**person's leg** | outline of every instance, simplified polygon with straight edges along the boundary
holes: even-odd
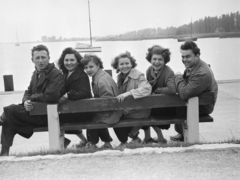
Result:
[[[127,143],[128,139],[129,132],[132,130],[132,127],[123,127],[119,128],[114,128],[114,131],[116,135],[121,143],[122,144],[123,144]]]
[[[153,128],[157,134],[158,137],[158,141],[164,143],[168,142],[167,141],[164,137],[162,133],[162,131],[159,127],[155,126],[153,126]]]
[[[91,144],[96,145],[99,141],[99,130],[101,129],[87,129],[87,136],[89,144]]]
[[[142,128],[144,131],[145,136],[144,137],[143,142],[146,143],[151,139],[153,139],[151,137],[151,133],[150,126],[143,126]]]
[[[100,139],[104,142],[103,146],[100,148],[108,149],[112,149],[112,146],[110,142],[112,141],[112,139],[109,133],[109,131],[106,127],[105,129],[99,129],[99,135]]]
[[[5,123],[2,127],[1,137],[1,141],[2,147],[1,153],[0,155],[3,156],[8,156],[9,154],[10,147],[12,146],[14,137],[16,133],[14,129],[9,126],[8,123]]]
[[[78,134],[76,134],[80,139],[82,144],[86,144],[88,142],[85,136],[84,135],[82,129],[81,131],[80,129]]]

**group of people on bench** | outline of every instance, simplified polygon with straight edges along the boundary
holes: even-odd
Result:
[[[31,138],[34,128],[39,127],[47,126],[47,116],[30,116],[29,113],[33,108],[32,102],[63,103],[67,100],[77,100],[89,98],[103,98],[116,97],[121,104],[127,97],[131,96],[135,99],[145,97],[154,94],[166,94],[173,95],[177,93],[183,100],[187,100],[204,92],[214,91],[216,103],[218,87],[212,71],[208,64],[200,59],[200,50],[195,42],[188,41],[180,46],[182,57],[182,61],[186,69],[183,74],[174,72],[167,64],[170,60],[171,52],[167,48],[157,45],[148,48],[146,58],[151,65],[146,72],[146,78],[143,72],[136,69],[137,63],[133,56],[128,52],[123,53],[114,58],[111,64],[118,74],[116,83],[108,73],[103,70],[103,63],[99,57],[93,54],[85,54],[83,58],[77,51],[71,48],[64,49],[58,61],[59,70],[53,63],[49,63],[50,55],[48,48],[43,45],[38,45],[32,48],[32,61],[35,67],[29,87],[25,92],[21,104],[7,106],[3,108],[3,113],[0,118],[0,125],[2,125],[1,142],[2,146],[1,155],[9,155],[9,151],[15,135],[18,134],[26,138]],[[121,111],[108,112],[63,114],[59,114],[60,123],[92,121],[100,123],[114,124],[122,120],[120,118],[147,118],[151,116],[162,116],[169,115],[186,116],[186,106],[179,108],[164,108],[140,110],[128,109]],[[149,126],[141,127],[130,127],[114,128],[114,132],[121,143],[118,147],[125,147],[129,137],[132,139],[130,143],[168,143],[162,133],[162,129],[169,129],[170,125],[152,126],[158,137],[152,139]],[[80,139],[80,143],[76,145],[77,148],[86,147],[95,147],[100,138],[104,143],[102,148],[112,148],[111,143],[112,139],[107,128],[86,130],[86,138],[81,130],[76,130],[66,131],[67,134],[76,134]],[[179,133],[175,136],[169,137],[173,141],[183,141],[183,130],[181,125],[175,124],[175,130]],[[199,115],[209,114],[213,111],[215,103],[207,106],[199,106]],[[145,137],[142,141],[138,136],[140,129],[144,130]],[[71,141],[65,137],[64,144],[65,148],[69,145]],[[89,77],[92,77],[91,87]]]

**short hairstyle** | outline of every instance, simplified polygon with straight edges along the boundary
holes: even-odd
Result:
[[[97,66],[98,64],[100,68],[103,69],[103,63],[99,57],[94,54],[85,54],[82,60],[81,59],[81,63],[85,66],[86,65],[91,61],[93,61]]]
[[[120,70],[118,68],[119,59],[122,58],[128,58],[130,61],[132,65],[132,68],[135,68],[137,65],[135,58],[132,56],[131,56],[130,52],[126,51],[125,53],[122,53],[114,58],[112,61],[111,66],[115,69],[116,69],[117,74]]]
[[[149,48],[148,47],[148,51],[146,55],[146,59],[151,63],[152,56],[155,54],[160,55],[162,55],[164,59],[165,64],[166,64],[170,61],[170,57],[171,53],[169,50],[170,49],[164,48],[163,47],[158,45],[155,45],[153,46]]]
[[[32,56],[32,58],[35,51],[40,51],[45,50],[47,53],[49,57],[50,54],[48,49],[45,45],[39,44],[41,45],[34,46],[31,51]]]
[[[64,72],[62,73],[67,73],[68,71],[64,65],[64,60],[66,55],[69,54],[73,54],[77,60],[77,62],[80,64],[77,66],[82,66],[83,68],[83,65],[81,63],[82,56],[75,50],[73,48],[69,47],[67,48],[66,48],[63,50],[61,55],[58,61],[58,64],[59,68]]]
[[[197,45],[197,44],[192,41],[186,41],[186,42],[182,44],[180,48],[182,49],[180,50],[193,50],[191,51],[195,54],[193,55],[200,55],[200,50]]]

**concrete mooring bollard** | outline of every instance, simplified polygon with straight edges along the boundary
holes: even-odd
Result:
[[[3,76],[4,82],[5,91],[14,91],[13,79],[13,75],[5,75]]]

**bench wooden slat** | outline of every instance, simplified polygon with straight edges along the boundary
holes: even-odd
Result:
[[[131,109],[141,109],[154,108],[169,107],[173,107],[186,106],[187,102],[180,99],[180,97],[176,95],[153,95],[135,100],[131,97],[127,98],[126,99],[123,103],[118,103],[117,99],[115,98],[93,98],[75,101],[68,101],[64,104],[63,105],[59,105],[58,109],[59,113],[70,113],[91,112],[106,111],[123,110],[125,106]],[[47,113],[47,104],[45,103],[38,103],[40,102],[35,103],[33,102],[34,109],[30,112],[30,115],[46,115]],[[199,105],[203,105],[210,104],[214,102],[214,99],[213,92],[208,92],[210,93],[205,93],[199,96]]]
[[[184,122],[185,120],[185,118],[170,117],[158,117],[158,118],[138,119],[123,119],[119,122],[117,124],[111,125],[99,123],[89,122],[87,125],[86,122],[81,124],[80,122],[76,124],[73,123],[69,124],[65,124],[61,126],[61,129],[68,130],[90,129],[95,129],[106,128],[115,127],[113,128],[121,127],[140,126],[156,125],[175,124],[180,124]],[[213,118],[209,115],[205,115],[207,116],[201,116],[199,117],[199,121],[200,123],[209,122],[213,122]],[[34,132],[41,132],[46,131],[49,129],[46,127],[42,127],[40,128],[36,128],[35,127]]]

